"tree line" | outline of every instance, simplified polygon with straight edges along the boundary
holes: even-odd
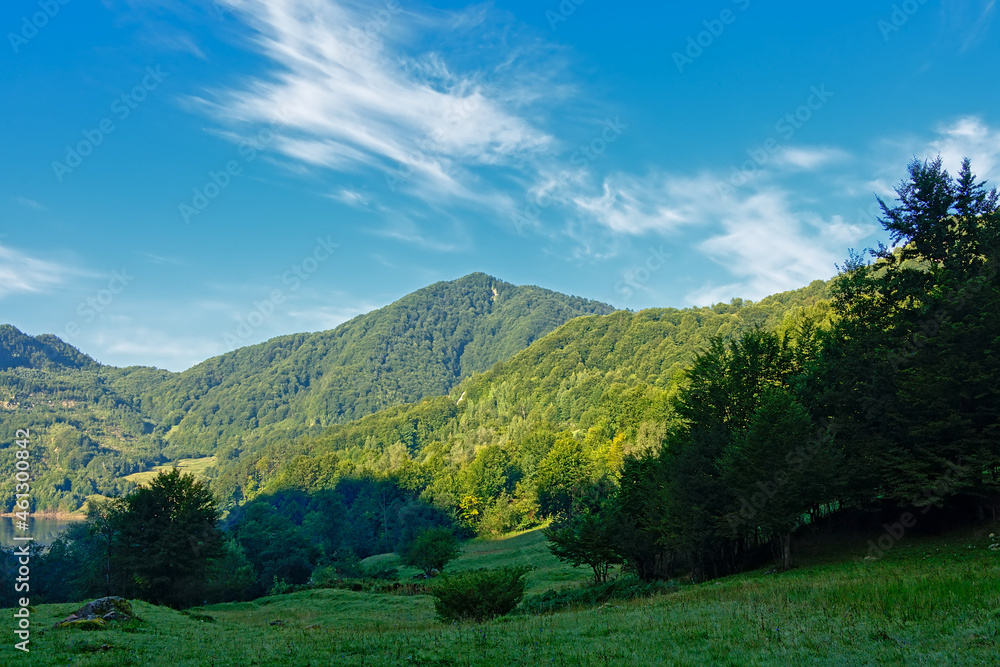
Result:
[[[914,510],[911,517],[924,515],[930,507],[941,507],[957,521],[995,519],[1000,502],[1000,389],[996,386],[1000,361],[1000,235],[997,194],[975,178],[968,159],[954,179],[938,159],[912,162],[892,204],[880,200],[883,224],[894,244],[851,255],[832,287],[833,317],[826,326],[806,318],[781,335],[758,328],[730,341],[716,338],[685,373],[670,404],[677,419],[658,450],[625,461],[618,484],[605,493],[581,492],[549,532],[554,553],[574,564],[591,566],[598,581],[617,562],[644,578],[668,577],[687,570],[698,580],[725,575],[775,558],[782,569],[792,566],[791,534],[850,512],[874,512],[887,504]]]

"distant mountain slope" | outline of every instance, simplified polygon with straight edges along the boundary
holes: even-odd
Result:
[[[188,454],[209,453],[218,445],[239,446],[248,431],[269,426],[295,427],[326,426],[370,414],[384,408],[446,393],[462,379],[515,354],[568,320],[581,315],[613,312],[612,306],[529,286],[515,286],[478,272],[455,281],[434,283],[385,307],[357,317],[330,331],[281,337],[208,360],[176,376],[155,391],[154,412],[159,421],[173,428],[166,437],[172,445]]]
[[[37,336],[28,336],[11,325],[3,324],[0,327],[0,370],[7,370],[15,368],[28,368],[40,370],[75,369],[95,369],[100,365],[91,358],[53,335],[45,334]]]
[[[513,396],[521,401],[526,413],[546,409],[560,396],[557,420],[580,419],[582,411],[565,411],[566,406],[579,400],[587,385],[596,382],[601,386],[643,384],[663,389],[667,387],[676,374],[691,364],[713,336],[734,337],[752,326],[775,330],[795,311],[815,306],[829,297],[829,283],[817,280],[807,287],[774,295],[753,303],[737,299],[729,304],[720,303],[710,307],[679,309],[671,308],[615,313],[609,316],[580,318],[569,322],[522,352],[460,386],[471,402],[502,393],[510,400]]]
[[[116,479],[170,459],[219,453],[228,464],[243,453],[273,441],[283,441],[392,406],[446,393],[464,378],[511,356],[565,322],[580,315],[614,312],[612,306],[531,286],[515,286],[478,272],[454,281],[436,283],[327,332],[285,336],[216,357],[179,374],[141,367],[120,369],[101,365],[52,335],[28,336],[9,325],[0,327],[0,432],[4,445],[12,441],[15,429],[31,426],[36,432],[36,508],[73,510],[91,493],[117,493],[126,488]],[[0,450],[0,472],[13,466],[12,449]],[[9,508],[12,498],[0,492],[0,508]]]
[[[243,460],[220,467],[219,489],[238,498],[288,486],[307,489],[326,488],[346,474],[401,475],[441,506],[458,512],[457,501],[472,492],[463,480],[481,473],[468,468],[482,450],[496,444],[516,462],[512,476],[530,483],[534,467],[554,440],[537,432],[552,434],[563,429],[605,441],[623,437],[622,447],[639,446],[668,420],[665,398],[677,373],[692,363],[713,336],[733,337],[754,326],[778,331],[807,317],[822,320],[828,311],[829,283],[817,280],[811,285],[752,303],[739,300],[709,308],[658,309],[576,318],[485,372],[464,380],[447,396],[395,407],[344,425],[333,426],[320,435],[294,443],[275,444]]]

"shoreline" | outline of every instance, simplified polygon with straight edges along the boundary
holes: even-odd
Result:
[[[59,512],[38,512],[28,514],[29,518],[36,519],[76,520],[86,520],[86,514]],[[15,513],[0,513],[0,518],[14,518],[18,515]]]

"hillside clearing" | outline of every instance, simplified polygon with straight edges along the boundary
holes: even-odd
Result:
[[[138,485],[142,485],[152,480],[158,474],[163,471],[168,471],[177,467],[181,473],[194,475],[199,480],[207,480],[206,471],[217,463],[217,456],[180,459],[157,466],[148,471],[131,474],[122,478]]]

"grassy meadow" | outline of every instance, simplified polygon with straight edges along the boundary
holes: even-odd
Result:
[[[150,481],[163,471],[168,471],[177,467],[181,473],[193,475],[196,479],[203,480],[207,479],[205,471],[217,463],[217,456],[206,457],[181,459],[154,467],[150,470],[128,475],[123,478],[138,485],[142,485]]]
[[[35,610],[30,657],[14,650],[10,638],[0,649],[0,664],[63,665],[423,665],[432,666],[515,665],[995,665],[1000,660],[1000,552],[987,549],[998,540],[981,531],[965,530],[933,538],[906,537],[880,560],[863,560],[868,536],[827,544],[802,544],[797,569],[781,574],[760,570],[705,583],[682,585],[678,592],[647,599],[538,616],[515,615],[484,624],[445,624],[435,620],[431,597],[371,594],[344,590],[315,589],[243,603],[220,604],[182,612],[138,602],[133,604],[142,621],[100,631],[52,630],[51,625],[78,608],[78,604],[40,605]],[[471,541],[449,570],[527,563],[538,567],[530,576],[528,595],[585,582],[589,572],[562,565],[549,554],[539,530],[498,539]]]

